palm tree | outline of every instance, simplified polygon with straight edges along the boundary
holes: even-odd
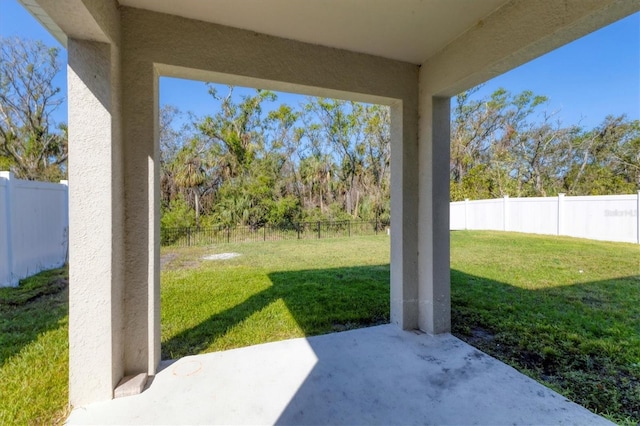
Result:
[[[206,162],[203,158],[203,156],[198,147],[198,140],[194,137],[189,145],[184,146],[177,154],[174,164],[174,178],[176,185],[180,188],[193,195],[195,207],[195,217],[196,227],[199,227],[200,201],[200,195],[201,186],[206,182]]]

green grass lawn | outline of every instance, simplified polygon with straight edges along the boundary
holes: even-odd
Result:
[[[389,239],[385,236],[344,239],[335,239],[218,245],[213,248],[163,249],[163,258],[171,260],[163,267],[161,300],[162,346],[163,358],[172,359],[191,354],[221,350],[290,338],[321,334],[389,322]],[[234,252],[242,255],[229,260],[201,260],[202,256],[224,252]]]
[[[617,422],[636,424],[640,421],[640,245],[600,242],[578,239],[491,232],[452,232],[452,319],[453,333],[482,350],[515,367],[563,394],[572,400]]]
[[[67,416],[68,382],[68,310],[67,269],[63,268],[45,272],[23,281],[19,288],[0,288],[0,425],[11,424],[61,424]]]
[[[553,388],[569,398],[620,423],[636,424],[640,419],[640,246],[635,245],[507,233],[453,231],[452,236],[452,314],[454,334]],[[162,250],[162,350],[164,359],[301,336],[325,333],[387,322],[389,317],[389,239],[385,236],[357,238],[237,244]],[[64,271],[54,271],[26,281],[19,289],[0,289],[0,423],[52,423],[64,417],[67,395],[67,310]],[[202,256],[233,251],[242,255],[231,260],[205,261]]]

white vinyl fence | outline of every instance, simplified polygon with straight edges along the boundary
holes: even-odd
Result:
[[[637,194],[601,196],[565,196],[561,193],[556,197],[512,198],[506,197],[499,199],[452,202],[450,206],[450,230],[496,230],[538,234],[561,235],[599,240],[635,243],[640,244],[640,190]]]
[[[30,276],[43,270],[59,267],[66,263],[68,246],[68,185],[64,180],[60,184],[19,180],[14,178],[11,172],[0,172],[0,287],[17,286],[20,279]]]

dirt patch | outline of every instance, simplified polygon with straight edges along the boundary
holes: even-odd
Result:
[[[204,256],[203,255],[202,260],[226,260],[234,258],[241,256],[241,254],[239,253],[230,252],[228,253],[223,253]]]
[[[49,296],[54,296],[68,288],[68,278],[56,278],[45,285],[30,289],[15,288],[15,293],[9,297],[0,299],[0,306],[4,305],[17,307],[18,306],[22,306],[33,302],[41,298]]]
[[[470,335],[465,337],[465,341],[473,346],[477,346],[483,343],[487,343],[492,342],[495,338],[494,334],[488,330],[481,327],[476,327],[471,330]]]
[[[200,267],[201,261],[199,260],[195,260],[191,257],[181,256],[177,253],[167,253],[161,256],[160,261],[161,270],[175,270],[194,269]]]
[[[173,253],[168,253],[166,254],[161,256],[160,259],[160,265],[161,269],[165,269],[166,266],[178,257],[177,254]]]
[[[179,261],[178,266],[179,269],[195,269],[199,267],[201,263],[202,262],[200,262],[196,260],[182,260],[184,261]]]

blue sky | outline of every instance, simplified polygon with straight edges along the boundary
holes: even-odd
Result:
[[[479,92],[478,96],[487,95],[502,86],[513,93],[530,90],[537,94],[546,96],[551,99],[546,110],[557,113],[556,117],[565,125],[580,124],[586,128],[594,128],[608,115],[626,114],[630,119],[640,119],[640,13],[637,13],[595,32],[487,82]],[[167,78],[161,78],[161,103],[169,103],[177,106],[184,111],[192,111],[198,115],[211,114],[215,104],[208,94],[204,83]],[[14,0],[0,0],[0,35],[39,39],[49,45],[61,47],[57,41],[43,28]],[[301,95],[279,94],[278,101],[272,106],[276,107],[281,103],[297,104],[305,99]],[[66,121],[66,105],[62,105],[56,116],[58,121]],[[55,82],[66,91],[66,75],[61,75]],[[60,59],[66,64],[66,53],[63,49]],[[240,94],[249,92],[239,89],[234,92]]]

